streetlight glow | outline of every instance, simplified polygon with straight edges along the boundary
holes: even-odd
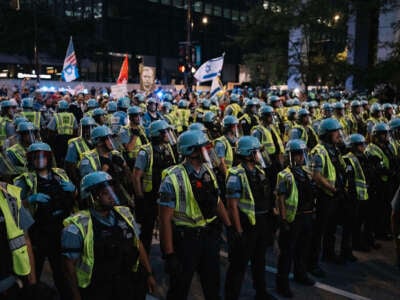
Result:
[[[340,20],[340,15],[338,14],[337,13],[334,17],[334,21],[337,22]]]
[[[204,24],[208,24],[208,19],[205,15],[202,19],[202,23]]]

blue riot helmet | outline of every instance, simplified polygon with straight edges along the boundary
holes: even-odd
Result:
[[[387,143],[390,141],[390,137],[389,133],[390,129],[388,125],[386,123],[382,122],[375,124],[372,129],[372,137],[375,143],[376,142]]]
[[[140,125],[141,123],[142,109],[138,106],[130,106],[128,110],[128,114],[130,122],[136,125]]]
[[[33,98],[27,97],[29,98],[23,98],[21,102],[21,105],[23,109],[33,109],[33,106],[34,102]]]
[[[280,98],[278,96],[274,95],[273,95],[268,98],[268,102],[271,106],[275,107],[276,105],[280,104]]]
[[[90,205],[95,208],[99,208],[101,210],[111,210],[114,206],[119,204],[119,200],[114,191],[113,186],[113,181],[111,175],[105,172],[101,171],[97,171],[92,173],[88,174],[82,178],[80,188],[80,194],[82,200],[89,200]]]
[[[171,103],[169,102],[163,102],[161,109],[163,113],[163,114],[167,115],[171,112],[173,108]]]
[[[104,109],[100,108],[95,108],[93,111],[92,116],[93,118],[107,115],[107,113]]]
[[[285,149],[285,155],[287,156],[289,163],[290,166],[293,167],[307,165],[308,163],[307,147],[306,142],[300,139],[292,139],[287,142]]]
[[[165,93],[163,97],[163,102],[171,102],[173,101],[173,97],[171,93]]]
[[[289,108],[287,112],[287,118],[288,120],[293,121],[297,118],[297,110],[294,108]]]
[[[257,101],[253,100],[255,99],[250,99],[248,100],[247,101],[245,107],[246,111],[253,114],[257,114]]]
[[[300,106],[301,104],[301,102],[297,97],[293,99],[293,106]]]
[[[16,116],[14,119],[14,124],[17,129],[19,124],[19,123],[24,122],[29,122],[29,121],[26,117],[22,116]]]
[[[366,140],[364,136],[360,134],[356,133],[355,134],[351,134],[348,138],[346,142],[346,146],[349,148],[352,148],[356,150],[358,146],[364,146],[365,149],[366,141]],[[363,149],[361,152],[362,152],[365,150]]]
[[[342,128],[342,127],[336,118],[328,118],[321,121],[318,131],[318,135],[321,136],[323,136],[330,132],[332,132],[343,129]]]
[[[157,99],[152,97],[147,100],[147,110],[151,112],[155,112],[157,109],[158,103],[159,103]]]
[[[117,100],[117,109],[120,110],[126,111],[129,108],[130,104],[130,99],[127,97],[122,97]]]
[[[172,145],[176,145],[176,137],[173,131],[172,132],[172,127],[164,120],[158,120],[152,122],[149,127],[150,137],[153,140],[157,139],[161,142],[166,142]]]
[[[238,141],[236,154],[244,159],[246,157],[251,157],[254,163],[259,164],[262,168],[266,168],[267,165],[263,156],[261,153],[262,148],[260,143],[258,139],[252,136],[242,136]]]
[[[115,142],[114,144],[113,138],[113,134],[110,128],[104,125],[96,127],[92,130],[91,134],[91,138],[93,145],[98,146],[104,146],[107,150],[111,151],[116,149]]]
[[[322,113],[325,119],[326,118],[330,118],[332,115],[333,109],[330,103],[323,103],[321,109],[322,109]]]
[[[231,132],[235,135],[234,136],[238,138],[239,136],[239,131],[238,124],[239,124],[238,120],[235,116],[231,115],[227,115],[229,116],[225,116],[222,122],[223,128],[223,133]]]
[[[88,110],[94,109],[98,107],[99,107],[99,105],[96,99],[91,98],[91,100],[90,98],[87,102],[87,106]]]
[[[214,123],[217,119],[217,115],[213,112],[210,111],[208,112],[204,115],[204,118],[203,123]]]
[[[16,130],[19,136],[21,144],[26,147],[37,141],[40,141],[40,137],[38,129],[35,127],[33,123],[29,122],[20,122]]]
[[[202,131],[206,133],[207,131],[206,127],[201,123],[196,122],[198,123],[193,123],[189,125],[188,130],[198,130]]]
[[[90,141],[91,137],[91,133],[93,129],[97,126],[96,122],[92,117],[86,116],[87,117],[83,117],[80,121],[80,134],[86,141]]]
[[[371,105],[370,110],[371,115],[372,115],[378,118],[382,116],[382,112],[383,110],[380,104],[379,103],[375,103]]]
[[[202,108],[206,109],[210,109],[211,104],[210,100],[206,100],[208,99],[204,100],[203,100],[202,104]]]
[[[35,142],[30,145],[27,150],[27,155],[28,167],[29,169],[33,169],[40,170],[52,167],[52,165],[54,161],[51,148],[48,144],[41,142]]]
[[[239,103],[240,99],[240,96],[238,94],[232,93],[230,96],[230,101],[231,105],[233,103]]]
[[[117,111],[117,103],[115,101],[111,101],[107,103],[107,112],[109,113],[113,113]]]
[[[178,108],[180,108],[184,109],[188,107],[188,103],[185,99],[181,99],[178,103]]]
[[[62,100],[58,102],[58,112],[64,112],[68,110],[69,108],[69,104],[66,100]]]
[[[298,122],[301,124],[306,124],[306,120],[308,125],[311,122],[310,117],[310,112],[305,108],[303,108],[298,111],[297,116]]]

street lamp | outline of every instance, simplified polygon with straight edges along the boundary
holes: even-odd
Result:
[[[340,19],[340,15],[339,14],[335,14],[333,18],[335,22],[338,22]]]
[[[208,25],[208,20],[207,16],[204,16],[202,19],[202,23],[206,25],[207,23]]]

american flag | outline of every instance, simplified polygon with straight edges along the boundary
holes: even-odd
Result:
[[[62,76],[65,81],[68,82],[72,81],[78,78],[79,77],[77,65],[77,61],[75,53],[72,38],[71,36],[67,50],[66,55],[63,66]]]

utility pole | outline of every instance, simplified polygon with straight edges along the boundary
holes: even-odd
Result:
[[[187,17],[186,28],[187,32],[186,39],[186,68],[184,76],[184,80],[186,88],[190,90],[191,90],[192,80],[191,81],[192,57],[192,43],[191,39],[192,27],[192,0],[187,0]]]
[[[34,10],[34,34],[34,60],[36,77],[37,81],[37,85],[39,86],[40,82],[40,73],[39,62],[38,45],[38,31],[37,12],[37,2],[33,2]]]

